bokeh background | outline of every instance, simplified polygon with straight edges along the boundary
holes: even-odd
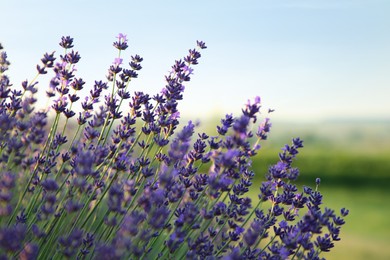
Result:
[[[351,211],[342,234],[342,239],[331,254],[323,256],[329,259],[390,259],[390,186],[390,15],[390,0],[318,0],[190,1],[97,1],[76,0],[60,1],[10,1],[0,0],[1,20],[0,41],[5,48],[12,64],[8,73],[14,85],[35,76],[35,66],[45,52],[60,51],[58,44],[61,36],[69,35],[75,38],[75,48],[83,56],[76,71],[91,87],[94,80],[104,80],[107,69],[117,55],[112,43],[118,33],[127,34],[130,46],[123,57],[127,62],[131,55],[138,54],[145,59],[138,79],[133,82],[132,89],[154,94],[164,86],[164,77],[175,60],[185,55],[188,49],[194,47],[196,40],[204,40],[208,46],[186,89],[184,100],[180,105],[182,121],[192,119],[201,121],[200,128],[215,131],[214,127],[225,113],[237,114],[247,99],[260,95],[265,110],[272,107],[276,111],[269,115],[273,122],[272,132],[253,165],[260,183],[270,163],[276,162],[279,149],[293,137],[300,136],[305,140],[305,146],[295,164],[301,169],[300,185],[313,185],[316,177],[323,179],[320,189],[324,194],[327,206],[335,208],[347,207]],[[48,83],[41,81],[39,86],[42,96]]]

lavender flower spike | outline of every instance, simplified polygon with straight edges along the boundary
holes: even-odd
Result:
[[[51,75],[46,91],[49,101],[48,109],[36,110],[35,104],[41,101],[37,93],[37,81],[24,81],[20,88],[13,85],[6,74],[10,63],[0,44],[0,259],[235,259],[318,259],[333,248],[340,239],[341,230],[349,211],[343,208],[338,215],[335,211],[324,206],[323,196],[318,190],[320,178],[315,179],[316,189],[304,187],[302,192],[294,183],[300,172],[294,165],[304,143],[300,138],[295,138],[281,149],[278,160],[265,173],[257,172],[253,162],[261,159],[256,157],[263,141],[267,139],[271,130],[270,119],[262,117],[260,96],[248,101],[238,115],[226,114],[212,133],[197,133],[197,125],[190,120],[181,127],[179,103],[201,57],[201,52],[208,47],[201,40],[183,57],[175,61],[159,93],[152,95],[139,91],[131,92],[130,82],[139,76],[143,59],[138,55],[130,55],[128,62],[123,54],[128,47],[128,37],[120,32],[113,44],[118,53],[109,66],[106,81],[97,80],[91,85],[78,76],[77,66],[81,56],[74,48],[73,37],[61,37],[62,54],[57,57],[56,52],[45,53],[37,69],[37,78]],[[248,195],[257,186],[258,196]]]

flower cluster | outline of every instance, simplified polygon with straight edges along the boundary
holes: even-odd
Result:
[[[165,79],[166,84],[162,91],[154,96],[141,92],[129,93],[130,83],[138,77],[143,58],[138,55],[130,56],[128,64],[124,64],[123,52],[128,48],[127,36],[120,33],[113,45],[119,51],[108,71],[105,81],[95,81],[86,97],[80,97],[80,90],[86,87],[86,82],[76,74],[81,55],[74,50],[73,37],[62,37],[60,44],[64,53],[57,58],[54,52],[44,54],[34,80],[22,82],[20,90],[13,87],[5,73],[10,64],[4,51],[0,56],[0,259],[43,259],[56,258],[85,259],[319,259],[322,252],[328,252],[339,239],[340,229],[349,210],[342,209],[339,217],[332,209],[322,208],[322,195],[318,190],[319,178],[315,189],[304,187],[301,192],[293,183],[300,173],[292,164],[303,144],[299,138],[292,139],[292,144],[284,146],[279,155],[280,160],[270,167],[265,179],[257,189],[258,197],[250,197],[247,192],[254,187],[253,180],[262,176],[253,172],[251,162],[270,132],[271,126],[270,119],[260,117],[261,99],[249,100],[238,117],[228,113],[217,127],[215,135],[196,133],[196,125],[190,121],[180,128],[178,104],[183,98],[183,92],[206,45],[201,41],[182,59],[175,62]],[[50,72],[52,76],[46,93],[51,105],[46,109],[37,111],[35,107],[38,78]]]

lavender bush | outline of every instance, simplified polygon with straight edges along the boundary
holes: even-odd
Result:
[[[260,113],[260,97],[248,102],[237,117],[228,114],[217,128],[215,135],[210,136],[205,133],[195,134],[195,125],[190,121],[179,129],[178,102],[183,99],[184,83],[188,82],[205,46],[204,42],[197,42],[197,47],[181,60],[176,61],[166,78],[166,85],[159,94],[151,96],[142,92],[129,93],[129,85],[138,75],[143,59],[138,55],[132,56],[128,66],[124,66],[122,55],[128,46],[126,36],[120,33],[113,45],[119,51],[108,71],[107,81],[95,81],[87,96],[82,99],[79,95],[85,84],[82,78],[76,76],[76,66],[80,59],[79,53],[73,49],[73,38],[63,37],[60,43],[64,53],[56,58],[54,52],[44,54],[34,79],[22,83],[20,89],[13,88],[8,77],[4,74],[10,64],[4,51],[0,54],[0,165],[0,259],[57,259],[61,258],[82,259],[319,259],[321,252],[328,252],[339,239],[340,227],[349,211],[342,208],[340,217],[331,209],[321,207],[323,197],[318,190],[304,186],[301,192],[293,183],[300,173],[292,164],[302,146],[302,140],[295,138],[290,145],[283,147],[279,156],[280,160],[270,167],[265,179],[257,189],[259,197],[253,200],[247,195],[256,174],[251,169],[251,160],[260,148],[260,142],[266,139],[272,125],[267,117],[256,127]],[[52,104],[45,110],[35,111],[38,80],[50,71],[53,75],[46,93]]]

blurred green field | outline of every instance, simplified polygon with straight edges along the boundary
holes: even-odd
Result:
[[[324,195],[325,206],[338,210],[343,207],[350,209],[350,214],[346,219],[346,223],[341,232],[341,241],[337,242],[334,249],[330,253],[321,255],[329,259],[390,259],[390,162],[390,121],[326,121],[319,123],[302,123],[274,122],[268,140],[262,143],[262,148],[253,162],[253,168],[257,176],[253,192],[257,192],[258,187],[269,166],[278,160],[278,153],[283,145],[290,142],[291,138],[300,136],[304,141],[304,147],[300,152],[294,165],[300,169],[299,186],[315,186],[315,179],[320,176],[321,180],[320,190]],[[217,125],[208,121],[207,128]]]
[[[390,259],[390,201],[390,122],[352,122],[330,121],[316,124],[302,124],[274,123],[271,135],[257,159],[253,163],[254,169],[261,174],[266,172],[268,166],[278,159],[276,155],[279,147],[293,137],[299,136],[303,138],[305,147],[301,151],[295,164],[301,171],[299,181],[301,185],[314,186],[314,181],[317,176],[322,180],[320,188],[324,195],[325,205],[333,209],[348,208],[350,213],[343,228],[341,236],[342,240],[336,243],[334,250],[323,256],[329,259]]]
[[[328,122],[313,124],[306,124],[274,123],[273,128],[268,140],[264,143],[263,148],[254,162],[254,168],[262,172],[266,171],[268,165],[274,162],[278,159],[277,154],[285,143],[289,143],[292,137],[301,137],[304,141],[304,147],[301,151],[295,164],[301,170],[300,181],[305,183],[310,181],[314,182],[316,177],[321,177],[323,184],[328,184],[345,186],[353,188],[361,187],[368,188],[368,186],[387,188],[390,178],[390,122],[364,122],[357,122],[348,123],[338,122]]]
[[[361,188],[356,189],[341,187],[334,188],[330,187],[322,187],[321,191],[324,195],[324,203],[329,207],[336,209],[343,207],[350,209],[350,214],[346,219],[346,223],[343,227],[341,237],[341,241],[335,244],[334,250],[329,254],[323,254],[328,259],[390,259],[390,217],[390,204],[388,200],[390,197],[390,190],[370,188],[367,189]]]

